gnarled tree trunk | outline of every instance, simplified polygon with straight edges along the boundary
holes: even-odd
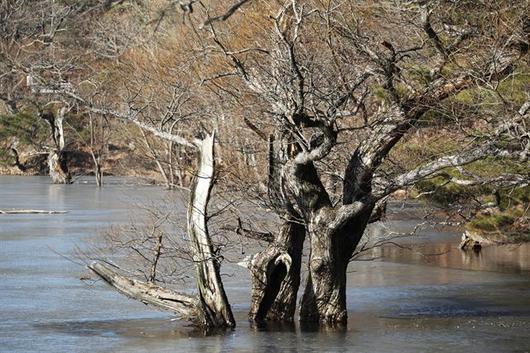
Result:
[[[308,266],[308,275],[300,306],[300,320],[308,322],[318,322],[325,325],[346,323],[347,319],[346,294],[346,277],[348,265],[355,249],[361,239],[370,218],[370,207],[363,209],[344,223],[336,226],[337,211],[324,208],[318,212],[316,216],[310,220],[308,227],[311,247]]]
[[[53,183],[60,184],[70,184],[72,181],[70,173],[67,167],[63,124],[64,116],[67,110],[64,106],[55,114],[49,112],[40,114],[40,117],[47,121],[50,126],[54,143],[54,145],[48,156],[48,162],[49,174]]]
[[[254,322],[272,321],[293,322],[296,307],[297,295],[299,287],[303,248],[306,232],[304,221],[292,205],[286,193],[283,167],[293,152],[293,140],[291,134],[287,131],[281,131],[274,137],[269,137],[269,169],[268,184],[269,198],[272,206],[283,222],[278,233],[265,250],[253,256],[249,266],[252,276],[252,291],[251,308],[249,314],[249,319]]]
[[[283,224],[275,240],[263,251],[253,257],[249,267],[252,274],[252,292],[251,307],[249,315],[250,320],[258,323],[266,320],[289,322],[293,321],[296,308],[297,294],[300,282],[300,278],[303,244],[305,237],[305,226],[296,219],[287,219]]]

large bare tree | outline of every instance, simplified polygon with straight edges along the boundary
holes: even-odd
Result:
[[[210,78],[226,88],[239,78],[238,97],[243,97],[242,91],[254,98],[246,105],[256,110],[247,125],[259,135],[270,134],[269,192],[270,202],[285,222],[266,250],[254,256],[249,265],[254,276],[251,319],[292,319],[299,280],[301,252],[305,234],[310,242],[309,270],[300,307],[300,320],[334,324],[346,321],[346,271],[351,258],[365,231],[367,224],[378,218],[386,200],[393,192],[455,167],[487,158],[515,158],[527,164],[528,136],[528,101],[515,100],[501,91],[503,83],[521,74],[528,64],[529,28],[528,2],[494,1],[481,3],[441,1],[382,3],[286,1],[268,22],[256,16],[247,16],[230,28],[209,23],[210,40],[217,50],[212,50],[211,57],[226,57],[226,71]],[[393,153],[400,150],[414,134],[445,132],[452,130],[459,133],[458,148],[442,150],[440,155],[416,161],[415,165],[400,165]],[[473,112],[458,106],[463,95],[474,95]],[[484,102],[477,97],[482,93],[492,97],[495,109],[477,109]],[[249,41],[235,39],[240,34],[244,27]],[[332,175],[342,181],[342,185],[335,185]]]
[[[517,160],[527,164],[529,143],[527,126],[529,109],[527,100],[514,99],[502,91],[503,83],[521,74],[528,62],[528,23],[526,2],[491,2],[481,5],[440,1],[371,4],[299,1],[293,0],[279,6],[254,2],[251,16],[233,17],[227,24],[209,15],[208,7],[199,23],[189,25],[203,30],[189,33],[198,37],[201,82],[214,93],[213,99],[221,101],[222,114],[239,115],[244,107],[244,123],[268,151],[267,203],[279,216],[281,226],[277,235],[237,229],[268,242],[268,246],[247,262],[253,278],[250,319],[257,322],[267,320],[292,321],[295,313],[305,239],[309,239],[308,273],[300,306],[300,320],[330,324],[344,323],[347,318],[346,295],[346,271],[368,224],[379,219],[387,199],[393,192],[458,167],[488,158]],[[407,144],[418,136],[427,138],[438,133],[450,137],[457,148],[442,148],[437,155],[424,155],[413,163],[400,163]],[[97,108],[88,104],[92,111],[131,121],[147,131],[182,144],[172,133],[148,123],[136,107],[124,113]],[[480,94],[487,94],[496,103],[485,109]],[[497,180],[513,179],[513,175],[500,175]],[[473,97],[470,104],[465,104],[467,95]],[[529,176],[521,175],[518,180],[527,180]],[[272,17],[260,16],[261,10]]]

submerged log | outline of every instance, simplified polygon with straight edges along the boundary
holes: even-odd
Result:
[[[38,214],[49,215],[64,214],[68,212],[69,211],[63,211],[43,210],[33,210],[29,209],[27,210],[0,210],[0,214]]]

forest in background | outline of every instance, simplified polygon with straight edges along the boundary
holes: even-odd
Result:
[[[62,87],[75,87],[94,105],[124,111],[136,110],[141,120],[168,132],[180,132],[192,137],[205,123],[219,130],[222,175],[228,182],[222,185],[264,185],[267,166],[267,145],[258,140],[270,132],[267,108],[240,87],[219,48],[213,48],[209,34],[204,33],[204,14],[192,13],[193,7],[214,15],[226,10],[222,3],[192,4],[163,1],[6,1],[2,3],[2,41],[0,93],[0,150],[2,174],[48,174],[47,153],[59,146],[49,115],[56,115],[64,108],[64,135],[61,150],[71,175],[129,175],[143,177],[169,187],[188,187],[193,176],[193,153],[176,143],[162,140],[123,117],[110,117],[103,112],[88,111],[73,99],[52,90]],[[413,134],[400,141],[385,163],[393,170],[414,167],[443,154],[458,150],[468,135],[480,130],[482,114],[493,115],[508,109],[517,109],[529,100],[530,73],[527,57],[515,65],[511,73],[491,87],[466,89],[435,104]],[[471,226],[491,231],[513,222],[528,227],[527,216],[529,190],[524,181],[516,180],[500,187],[480,180],[508,173],[528,178],[528,161],[489,159],[472,163],[463,169],[451,168],[416,185],[407,195],[425,198],[445,206],[466,203],[482,207],[488,205],[502,209],[490,218],[491,207],[472,221]],[[488,30],[498,36],[497,42],[510,35],[513,21],[525,21],[524,26],[529,26],[527,17],[519,18],[528,8],[527,1],[519,1],[517,6],[507,7],[508,3],[482,4],[465,1],[463,6],[478,7],[477,17],[496,10],[495,22],[484,23],[458,7],[443,16],[434,11],[431,27],[442,32],[436,40],[455,45],[474,35],[473,31]],[[267,29],[271,24],[268,17],[279,3],[255,1],[238,9],[242,14],[232,17],[217,30],[229,46],[249,60],[255,60],[251,51],[265,50],[271,39]],[[396,11],[405,12],[414,2],[375,2],[365,1],[339,6],[329,2],[317,2],[322,8],[336,6],[341,11],[351,11],[362,18],[362,28],[376,36],[383,50],[397,41],[402,45],[415,40],[417,35],[401,23],[388,21]],[[408,86],[429,80],[432,70],[425,58],[407,62],[411,53],[403,53],[399,69],[407,78],[396,84],[396,94],[407,94]],[[370,87],[371,104],[388,100],[388,91],[382,83]],[[309,38],[315,45],[307,44],[307,50],[319,50],[317,46],[334,39],[316,30]],[[471,22],[476,26],[463,30],[457,26]],[[456,62],[445,64],[443,69],[449,73]],[[38,87],[52,87],[48,93],[38,92]],[[338,180],[342,171],[331,168]],[[464,48],[472,53],[481,48]],[[323,54],[322,60],[336,60]],[[468,172],[475,181],[465,180]]]

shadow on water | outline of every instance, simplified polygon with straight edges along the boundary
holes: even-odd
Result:
[[[128,337],[166,339],[193,338],[204,337],[214,335],[220,335],[226,333],[226,331],[213,331],[208,332],[186,325],[181,322],[164,319],[125,319],[123,320],[101,320],[79,321],[67,321],[35,324],[34,327],[39,330],[70,335],[85,336],[117,336]]]

